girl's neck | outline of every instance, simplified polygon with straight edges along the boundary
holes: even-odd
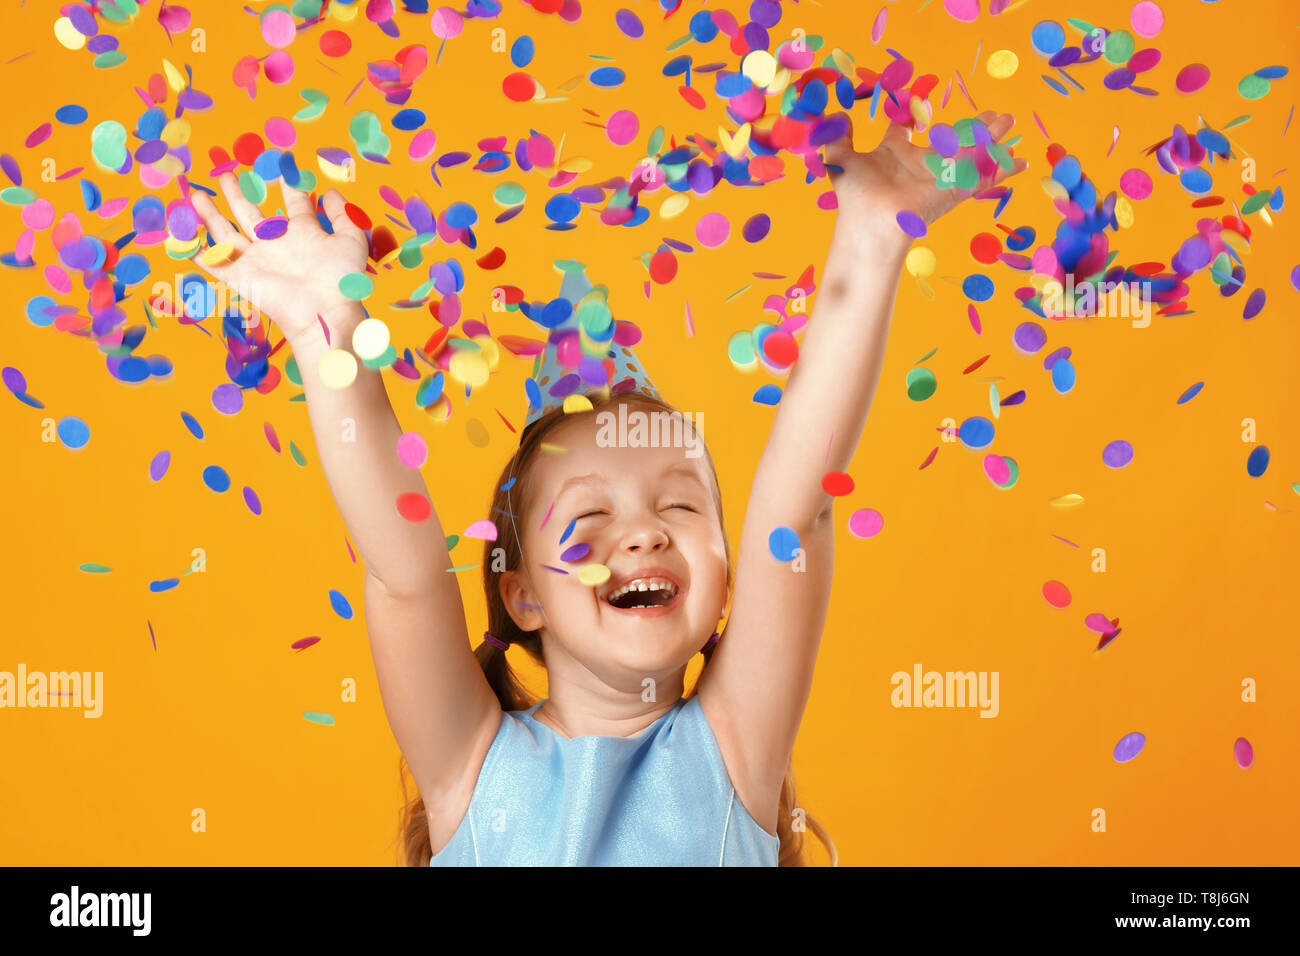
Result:
[[[632,738],[643,732],[675,706],[681,698],[681,688],[677,687],[676,693],[660,694],[655,702],[641,702],[639,695],[631,699],[632,703],[614,703],[598,713],[582,710],[580,704],[548,697],[533,714],[534,719],[548,726],[567,740],[588,736]]]

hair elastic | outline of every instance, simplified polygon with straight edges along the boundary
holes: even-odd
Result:
[[[485,631],[483,637],[488,643],[500,650],[504,651],[508,649],[509,641],[504,641],[487,631]]]
[[[714,632],[714,633],[700,650],[700,653],[706,653],[713,647],[716,645],[720,638],[720,632]]]

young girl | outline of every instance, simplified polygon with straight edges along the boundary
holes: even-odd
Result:
[[[547,409],[524,429],[518,451],[498,481],[490,513],[501,534],[485,546],[483,573],[490,629],[472,652],[460,593],[437,515],[409,522],[394,505],[404,493],[428,497],[421,475],[398,461],[399,428],[379,373],[360,365],[349,386],[331,389],[318,375],[322,359],[338,363],[364,313],[338,291],[341,276],[365,271],[370,244],[332,188],[323,197],[324,232],[309,197],[281,183],[289,231],[277,240],[248,240],[262,216],[227,173],[219,181],[242,235],[197,191],[192,202],[214,240],[233,245],[233,259],[208,269],[215,279],[244,288],[287,337],[301,370],[318,455],[342,519],[366,562],[365,618],[386,715],[419,794],[406,808],[401,836],[407,865],[801,865],[805,824],[837,855],[825,831],[796,804],[790,758],[809,693],[830,594],[835,522],[822,477],[849,469],[881,370],[895,291],[910,240],[895,217],[906,209],[930,224],[965,197],[938,189],[907,129],[893,125],[874,152],[854,152],[851,127],[825,154],[839,207],[820,292],[752,483],[734,580],[716,473],[709,455],[691,457],[680,447],[613,447],[600,436],[598,412],[673,412],[646,387],[626,393],[617,379],[587,394],[590,410]],[[532,701],[506,663],[513,643],[547,669],[549,697]],[[802,574],[772,554],[768,539],[778,527],[793,530],[804,553]],[[994,144],[1012,127],[1011,116],[980,115]],[[706,663],[690,695],[684,696],[684,671],[697,652]],[[613,350],[609,354],[642,385],[643,372]],[[342,443],[340,421],[355,420],[355,442]]]

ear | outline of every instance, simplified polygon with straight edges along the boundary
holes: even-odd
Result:
[[[505,571],[499,577],[499,593],[511,618],[521,630],[527,632],[539,629],[545,622],[541,612],[538,608],[539,603],[528,589],[525,579],[518,571]]]

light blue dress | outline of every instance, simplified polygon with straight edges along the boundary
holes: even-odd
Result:
[[[503,711],[500,727],[485,758],[468,809],[451,841],[430,859],[430,866],[777,866],[779,837],[765,832],[750,815],[734,791],[715,738],[696,697],[684,698],[636,737],[585,736],[569,740],[533,717],[543,701],[524,711]]]

